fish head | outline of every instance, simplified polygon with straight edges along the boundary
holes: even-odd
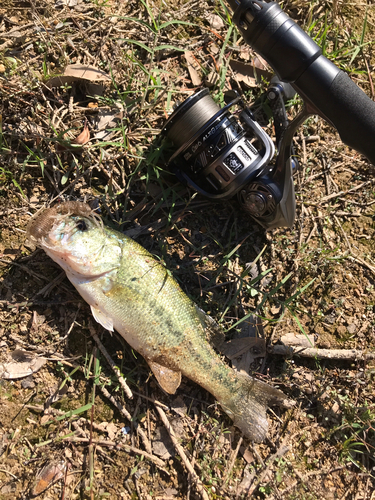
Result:
[[[50,208],[45,209],[37,213],[30,221],[27,230],[27,238],[41,248],[71,276],[89,279],[99,277],[115,269],[120,265],[121,251],[120,241],[105,229],[101,220],[86,203],[78,202],[66,202]]]

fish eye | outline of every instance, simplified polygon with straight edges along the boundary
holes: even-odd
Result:
[[[81,219],[76,222],[76,227],[79,231],[83,232],[87,230],[88,228],[88,226],[85,220]]]

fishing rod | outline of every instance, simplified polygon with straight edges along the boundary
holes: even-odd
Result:
[[[223,200],[237,194],[241,207],[266,229],[292,226],[295,219],[295,199],[293,173],[298,167],[292,144],[293,137],[298,127],[311,115],[318,115],[336,128],[343,143],[364,155],[375,165],[375,104],[347,75],[322,54],[322,50],[276,3],[262,0],[226,0],[233,13],[233,20],[246,43],[265,59],[276,73],[266,93],[273,114],[277,149],[277,155],[274,161],[275,148],[273,142],[256,120],[251,109],[239,95],[221,109],[213,100],[207,89],[202,89],[177,105],[163,128],[162,134],[171,141],[175,149],[169,161],[169,166],[180,179],[210,199]],[[303,107],[293,120],[289,122],[285,109],[285,102],[296,94],[303,99]],[[235,113],[230,112],[235,105],[240,110]]]

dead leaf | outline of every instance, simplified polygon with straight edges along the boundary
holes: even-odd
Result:
[[[240,452],[247,463],[251,463],[254,462],[254,457],[252,453],[249,449],[248,447],[241,446],[240,448]]]
[[[244,469],[243,474],[243,478],[241,482],[238,486],[236,490],[237,497],[238,496],[245,494],[245,497],[246,496],[248,492],[256,474],[256,468],[255,470],[252,466],[251,470],[249,464],[247,464]]]
[[[243,372],[249,374],[252,363],[254,363],[255,359],[261,357],[265,357],[266,353],[266,343],[263,337],[264,335],[262,323],[258,317],[254,316],[250,316],[250,318],[242,323],[240,332],[237,333],[235,338],[225,343],[221,352],[232,361],[232,366],[240,372]]]
[[[54,483],[64,477],[67,466],[66,461],[54,462],[49,463],[37,474],[35,482],[31,492],[31,495],[34,497],[39,495],[45,491],[49,487]]]
[[[187,407],[182,397],[180,396],[178,396],[172,401],[170,405],[172,410],[180,416],[183,417],[186,415],[187,411]]]
[[[253,356],[250,350],[247,350],[246,352],[239,357],[234,358],[232,361],[232,365],[238,372],[242,372],[246,374],[250,374],[250,369],[252,364],[255,360],[255,356]]]
[[[48,398],[47,399],[44,404],[44,411],[45,411],[53,404],[60,400],[68,391],[68,387],[66,384],[62,387],[58,386],[52,395]]]
[[[105,108],[100,108],[97,115],[96,132],[93,138],[100,140],[109,140],[115,132],[113,129],[117,127],[124,114],[122,110],[117,107],[109,109]]]
[[[261,319],[257,316],[251,315],[249,318],[241,323],[240,331],[239,335],[234,336],[237,338],[254,337],[264,338],[264,331]]]
[[[265,59],[264,60],[261,56],[257,55],[253,60],[253,66],[258,69],[264,71],[269,71],[270,69],[269,65],[268,64]]]
[[[47,359],[42,357],[35,357],[35,355],[19,349],[17,349],[12,353],[12,357],[16,361],[7,363],[0,363],[0,378],[5,379],[17,379],[21,378],[26,377],[38,371],[47,361]]]
[[[108,424],[105,429],[108,434],[108,438],[113,441],[115,438],[118,433],[119,435],[119,429],[117,425],[113,423],[108,423]]]
[[[228,359],[232,360],[242,355],[246,352],[250,350],[254,350],[254,357],[260,357],[265,355],[266,349],[265,340],[263,339],[251,337],[247,337],[245,338],[233,339],[225,343],[223,349],[223,353]]]
[[[241,50],[239,54],[239,57],[244,60],[249,61],[251,56],[250,53],[250,47],[246,46],[245,47],[241,47]]]
[[[39,315],[35,310],[33,312],[32,327],[35,329],[39,328],[37,327],[43,324],[46,318],[44,315]]]
[[[44,415],[43,415],[40,420],[40,425],[45,425],[51,418],[52,417],[48,414]]]
[[[166,428],[164,427],[158,427],[155,431],[155,438],[152,443],[152,448],[155,455],[160,456],[164,460],[171,458],[175,455],[175,450],[173,444]]]
[[[32,353],[28,352],[21,349],[15,349],[11,354],[13,360],[19,363],[31,362],[35,357],[36,356]]]
[[[117,435],[121,432],[120,426],[117,425],[111,422],[110,423],[106,422],[102,422],[98,425],[103,431],[107,433],[110,440],[113,441]]]
[[[216,14],[211,13],[207,15],[207,19],[210,24],[210,27],[215,30],[219,30],[223,28],[224,28],[225,24],[223,20],[220,16]]]
[[[178,495],[178,491],[176,489],[168,487],[164,491],[164,495],[171,497],[174,496]]]
[[[87,120],[85,120],[84,128],[82,132],[74,139],[71,142],[72,144],[83,145],[89,142],[90,140],[90,133],[88,125]]]
[[[84,65],[80,64],[73,64],[67,66],[62,74],[51,78],[46,82],[46,85],[51,88],[52,87],[57,87],[72,83],[81,81],[88,82],[112,82],[111,78],[108,74],[97,68],[93,66]]]
[[[212,70],[208,75],[205,80],[205,82],[208,87],[212,87],[216,85],[217,84],[219,80],[219,76],[216,71]]]
[[[194,86],[198,86],[202,85],[202,81],[200,76],[199,74],[200,70],[200,66],[196,59],[191,51],[185,51],[184,55],[187,63],[187,66],[191,80]]]
[[[239,82],[243,82],[247,86],[251,88],[257,87],[261,81],[262,77],[270,80],[273,74],[273,73],[265,69],[256,66],[255,60],[251,63],[245,63],[235,60],[230,60],[230,66],[232,69],[236,78]]]
[[[61,7],[65,6],[70,7],[74,7],[78,5],[78,0],[57,0],[55,4],[55,7]]]

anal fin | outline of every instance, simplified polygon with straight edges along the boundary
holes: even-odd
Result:
[[[181,372],[172,370],[152,361],[148,360],[147,361],[150,367],[162,389],[169,394],[175,394],[175,393],[181,382]]]
[[[109,317],[104,314],[101,310],[91,305],[91,310],[95,320],[100,324],[106,329],[112,332],[114,331],[113,324],[113,320]]]

